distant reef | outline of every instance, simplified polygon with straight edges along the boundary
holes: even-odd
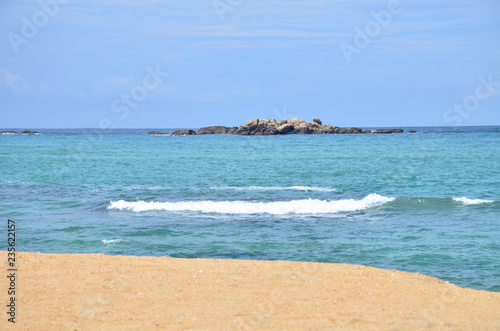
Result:
[[[17,134],[39,134],[39,132],[35,131],[25,130],[21,132],[11,131],[0,131],[0,135],[4,135]]]
[[[320,119],[316,118],[311,122],[307,122],[303,119],[295,118],[277,121],[273,118],[269,119],[260,119],[256,118],[238,127],[212,126],[200,128],[196,133],[194,130],[180,130],[174,131],[171,135],[175,136],[184,135],[230,134],[237,135],[277,135],[300,134],[381,134],[404,133],[404,129],[378,129],[374,131],[353,127],[349,129],[330,125],[324,125]],[[156,131],[152,131],[147,134],[154,135],[167,135],[169,134]]]

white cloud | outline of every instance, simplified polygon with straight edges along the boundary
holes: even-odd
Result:
[[[11,72],[7,69],[0,69],[0,82],[4,82],[11,90],[17,93],[21,93],[22,92],[31,94],[44,95],[82,97],[86,96],[85,92],[78,90],[74,90],[68,87],[62,86],[57,87],[49,86],[45,84],[41,83],[32,88],[30,84],[28,84],[23,76]]]
[[[0,71],[2,78],[7,85],[14,91],[16,92],[24,90],[29,90],[30,86],[24,82],[24,78],[20,75],[16,75],[12,73],[9,70],[5,69],[0,70]]]

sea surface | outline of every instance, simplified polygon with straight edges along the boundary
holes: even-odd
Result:
[[[52,253],[98,253],[128,255],[197,258],[279,260],[329,262],[357,264],[428,274],[460,286],[500,292],[500,127],[434,127],[430,128],[405,128],[419,131],[415,134],[244,136],[219,135],[201,136],[147,136],[149,129],[133,130],[59,130],[40,129],[40,135],[0,135],[0,214],[5,232],[3,248],[7,247],[7,218],[16,220],[17,250]]]

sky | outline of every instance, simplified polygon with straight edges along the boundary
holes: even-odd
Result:
[[[238,126],[254,118],[284,119],[298,117],[310,121],[318,116],[325,123],[343,127],[500,125],[500,0],[438,0],[430,1],[402,0],[280,0],[135,0],[82,1],[78,0],[0,1],[0,128],[195,128],[211,125]]]

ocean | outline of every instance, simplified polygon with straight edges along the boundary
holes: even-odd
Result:
[[[500,292],[500,127],[428,127],[404,128],[418,133],[379,135],[361,134],[337,135],[236,136],[228,135],[180,136],[147,136],[149,129],[120,130],[72,129],[40,129],[40,135],[0,135],[0,212],[5,233],[3,246],[7,248],[7,219],[16,220],[16,250],[51,253],[103,253],[112,255],[163,256],[190,258],[279,260],[348,263],[427,274],[460,286]]]

